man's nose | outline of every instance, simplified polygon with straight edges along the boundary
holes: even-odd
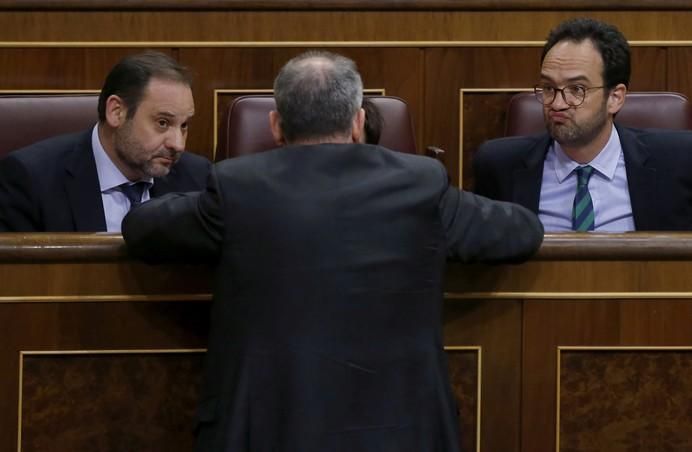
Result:
[[[556,91],[555,94],[553,101],[550,105],[551,109],[556,110],[564,110],[570,108],[570,105],[565,101],[564,96],[564,92],[562,91]]]
[[[172,149],[176,151],[181,152],[185,150],[186,136],[186,131],[179,128],[172,128],[169,133],[166,140],[165,144],[167,148]]]

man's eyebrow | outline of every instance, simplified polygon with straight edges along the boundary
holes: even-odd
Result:
[[[572,77],[566,79],[566,82],[569,83],[581,82],[583,81],[590,82],[589,78],[585,75],[580,75]],[[544,74],[540,75],[541,80],[554,81],[552,78]]]
[[[590,81],[590,80],[587,76],[583,75],[578,76],[572,77],[567,79],[568,82],[575,82],[586,81]]]
[[[154,116],[162,116],[170,119],[174,119],[181,116],[188,119],[195,115],[194,109],[189,115],[177,115],[172,112],[168,111],[161,111],[157,112]]]

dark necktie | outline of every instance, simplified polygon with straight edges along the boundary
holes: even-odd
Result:
[[[588,187],[588,183],[590,178],[593,173],[593,167],[587,166],[578,167],[575,171],[577,176],[577,189],[574,201],[572,215],[572,229],[575,231],[593,231],[595,222],[594,219],[594,212],[592,200]]]
[[[128,183],[121,184],[119,187],[123,194],[129,199],[130,203],[130,209],[135,208],[142,204],[142,199],[143,193],[149,184],[148,182],[140,181],[132,184]]]

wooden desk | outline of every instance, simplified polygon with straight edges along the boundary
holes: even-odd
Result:
[[[452,380],[460,407],[464,451],[522,452],[608,450],[692,450],[692,254],[692,234],[631,234],[623,235],[549,235],[535,260],[515,266],[449,266],[444,320]],[[206,337],[211,272],[202,266],[150,266],[127,259],[120,236],[65,234],[42,235],[0,234],[0,451],[185,451],[192,450],[191,421],[196,401]]]

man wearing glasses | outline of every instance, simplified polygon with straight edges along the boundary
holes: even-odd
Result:
[[[542,54],[540,81],[535,88],[536,99],[542,103],[547,133],[539,136],[506,138],[489,141],[481,146],[474,159],[476,192],[487,197],[519,203],[538,214],[546,232],[577,231],[621,232],[636,230],[692,230],[692,132],[650,131],[631,129],[614,124],[613,119],[624,104],[630,76],[630,50],[626,39],[614,26],[590,19],[579,18],[563,22],[550,33]]]

